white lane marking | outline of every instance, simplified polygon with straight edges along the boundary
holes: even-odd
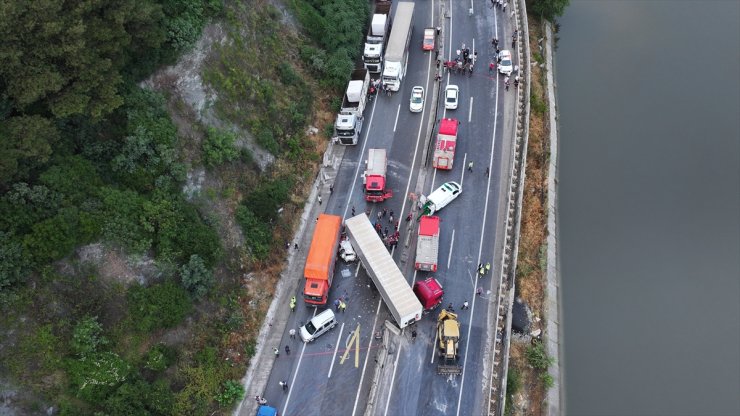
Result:
[[[365,149],[369,140],[368,139],[369,132],[371,128],[374,116],[374,114],[378,99],[374,99],[372,110],[370,117],[365,136],[365,139],[363,143],[361,153],[360,152],[361,157],[358,162],[353,181],[352,185],[350,189],[350,193],[347,200],[348,202],[343,213],[342,217],[345,218],[347,217],[347,213],[350,207],[352,199],[353,192],[356,187],[356,185],[360,167],[363,166],[362,157],[365,153]]]
[[[462,167],[463,167],[461,175],[460,185],[461,187],[462,188],[464,181],[465,172],[467,168],[467,162],[466,164],[467,157],[467,153],[465,153]]]
[[[399,104],[398,107],[396,116],[393,129],[393,132],[397,132],[396,131],[398,120],[400,113],[401,104]]]
[[[474,99],[471,95],[470,100],[469,111],[468,122],[470,123],[472,119],[472,115],[473,103]]]
[[[396,358],[392,375],[390,386],[394,385],[395,376],[398,368],[398,362],[400,358],[401,354],[402,345],[399,345],[398,349],[396,352]],[[384,416],[388,416],[388,411],[391,400],[392,394],[394,389],[392,387],[389,391],[388,396],[386,403],[384,412]],[[401,336],[403,336],[404,331],[402,330]]]
[[[462,395],[464,388],[465,377],[471,329],[472,329],[472,318],[474,315],[476,296],[473,291],[468,322],[468,328],[465,346],[463,362],[463,368],[457,407],[456,416],[460,415]],[[490,192],[491,190],[491,176],[489,173],[487,181],[485,201],[479,247],[477,264],[481,264],[481,258],[482,248],[486,227],[485,227],[487,216]],[[489,159],[489,171],[492,170],[493,160],[495,149],[495,142],[498,112],[498,98],[499,94],[498,83],[496,81],[496,88],[494,112],[494,119],[493,130],[491,138],[491,149]],[[474,291],[477,286],[481,276],[476,272]],[[494,13],[495,25],[497,31],[497,26],[496,13]],[[498,81],[498,72],[496,76]],[[494,245],[495,243],[495,234],[494,236]]]
[[[474,10],[473,4],[473,0],[471,0],[470,4],[470,8],[471,14],[471,16]]]
[[[435,333],[435,336],[432,350],[431,355],[430,363],[434,364],[436,353],[438,336],[438,332],[435,327],[434,335]]]
[[[328,374],[328,378],[331,378],[332,372],[339,346],[339,342],[341,338],[345,324],[346,323],[342,323],[340,330],[339,336],[338,336],[336,345],[332,360]]]
[[[353,407],[352,416],[356,415],[356,412],[360,396],[361,390],[362,385],[367,367],[367,365],[371,352],[372,345],[374,338],[374,333],[377,323],[379,312],[380,306],[382,302],[382,298],[378,300],[378,304],[376,310],[375,317],[372,328],[369,333],[370,335],[370,341],[368,345],[365,361],[363,367],[354,405]]]
[[[434,168],[433,171],[433,175],[432,179],[431,188],[429,189],[433,190],[435,189],[434,186],[436,178],[436,173],[438,169]]]
[[[454,245],[455,229],[453,229],[452,232],[452,238],[451,240],[449,252],[447,264],[447,269],[449,269],[451,258],[452,250]]]
[[[295,383],[296,378],[299,371],[302,360],[306,348],[306,344],[304,341],[301,351],[297,365],[289,386],[288,396],[286,397],[286,401],[283,408],[283,414],[285,414],[290,398],[292,390],[290,387]],[[312,317],[315,317],[317,312],[318,307],[314,307],[313,313]]]

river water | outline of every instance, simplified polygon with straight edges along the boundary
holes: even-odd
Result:
[[[560,131],[559,216],[564,325],[566,413],[577,415],[740,415],[740,1],[651,1],[572,1],[561,21],[556,60]]]

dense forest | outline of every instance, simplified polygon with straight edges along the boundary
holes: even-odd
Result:
[[[54,414],[183,415],[226,413],[244,393],[239,381],[254,350],[254,338],[261,325],[293,228],[293,218],[303,205],[306,186],[312,182],[326,136],[311,137],[304,132],[310,123],[326,131],[328,115],[337,107],[342,89],[358,55],[369,12],[365,0],[288,0],[276,5],[259,0],[244,3],[215,0],[148,0],[92,1],[37,0],[4,2],[0,21],[0,237],[0,387],[17,393],[15,405],[22,413],[41,413],[52,407]],[[217,98],[209,104],[228,128],[206,125],[197,117],[188,118],[189,134],[173,118],[186,104],[166,90],[145,89],[142,82],[163,67],[174,64],[197,43],[208,24],[220,25],[229,41],[212,43],[202,77]],[[258,144],[276,157],[267,169],[257,167],[249,148],[240,144],[242,134],[254,135]],[[204,169],[208,185],[194,195],[182,191],[190,173],[198,169]],[[109,271],[114,258],[125,264],[148,265],[148,272],[132,277]],[[232,219],[239,226],[240,242],[229,241],[224,230]],[[97,251],[104,260],[92,263],[82,254]],[[257,270],[258,279],[245,279]]]

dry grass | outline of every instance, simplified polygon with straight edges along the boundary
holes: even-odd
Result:
[[[545,277],[544,272],[547,234],[546,227],[547,214],[546,210],[548,158],[548,143],[549,127],[547,121],[548,113],[540,114],[533,110],[530,114],[526,178],[523,198],[522,215],[517,268],[517,286],[518,294],[530,307],[535,317],[543,318]],[[545,393],[545,388],[536,371],[528,365],[524,353],[529,343],[513,341],[511,347],[510,366],[516,368],[521,375],[522,387],[512,400],[513,415],[541,415]],[[531,85],[533,98],[545,101],[544,69],[534,66],[531,70]],[[529,16],[530,26],[530,43],[537,52],[537,42],[542,36],[539,20]],[[532,322],[532,330],[539,328],[542,321]]]

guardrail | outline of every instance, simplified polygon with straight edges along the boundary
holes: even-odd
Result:
[[[531,80],[529,72],[531,68],[529,37],[525,0],[512,1],[511,6],[514,10],[514,25],[519,31],[515,52],[520,68],[519,76],[522,81],[517,89],[516,100],[516,117],[514,133],[514,145],[512,149],[512,164],[510,172],[510,180],[507,202],[506,231],[498,294],[496,300],[495,340],[493,344],[493,354],[490,379],[488,415],[503,415],[505,410],[510,341],[517,261],[521,219],[521,209],[526,171],[526,162],[529,126]]]

